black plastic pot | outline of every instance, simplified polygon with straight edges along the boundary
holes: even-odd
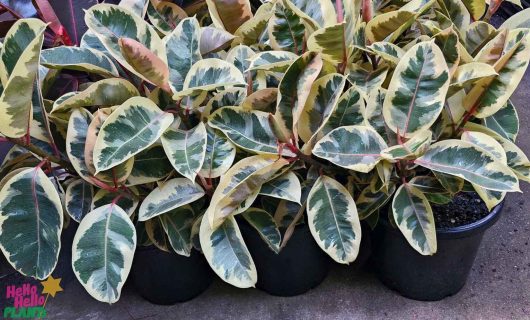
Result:
[[[256,266],[258,277],[256,287],[272,295],[279,296],[293,296],[302,294],[321,284],[328,274],[330,266],[330,258],[322,251],[313,238],[307,225],[298,225],[295,229],[292,236],[285,247],[277,254],[272,251],[253,228],[243,221],[239,224],[242,234]]]
[[[463,226],[447,229],[437,229],[437,253],[432,256],[424,256],[416,252],[408,243],[399,230],[390,226],[387,220],[381,219],[376,230],[377,239],[374,252],[374,262],[378,277],[386,286],[397,291],[402,295],[412,299],[426,301],[436,301],[455,294],[460,291],[465,284],[474,261],[485,231],[497,221],[503,208],[504,202],[502,202],[485,217],[473,223]]]
[[[132,272],[132,279],[134,286],[139,294],[145,299],[155,304],[164,305],[169,305],[190,300],[202,293],[208,288],[214,279],[214,275],[206,260],[202,254],[193,249],[190,257],[181,256],[173,252],[164,252],[153,246],[148,247],[138,247],[133,261]]]

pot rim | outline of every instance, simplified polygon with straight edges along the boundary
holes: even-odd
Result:
[[[467,237],[474,234],[479,233],[484,231],[493,225],[499,218],[501,213],[504,206],[505,200],[503,199],[500,203],[491,210],[489,214],[482,218],[478,220],[468,224],[460,226],[447,228],[436,228],[436,234],[438,238],[460,238]],[[384,218],[379,220],[385,227],[388,230],[401,233],[398,228],[392,227],[386,218]]]

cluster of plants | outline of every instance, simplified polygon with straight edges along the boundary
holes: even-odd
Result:
[[[475,0],[420,0],[404,1],[278,0],[264,3],[255,11],[247,0],[206,0],[206,7],[197,4],[183,9],[171,2],[158,0],[124,0],[118,5],[104,3],[89,7],[84,17],[88,29],[77,46],[42,47],[47,25],[39,19],[18,19],[6,34],[0,53],[0,131],[4,140],[15,144],[0,166],[0,248],[12,266],[23,275],[45,280],[54,270],[61,246],[72,246],[72,267],[79,281],[96,300],[115,303],[130,270],[136,246],[150,245],[188,257],[193,249],[202,251],[212,268],[224,281],[241,288],[255,286],[257,271],[237,224],[244,220],[254,228],[273,251],[280,253],[299,223],[307,223],[316,242],[335,262],[350,263],[356,259],[362,239],[361,220],[374,227],[381,217],[395,225],[415,250],[424,255],[436,254],[436,228],[431,204],[446,204],[459,192],[477,192],[490,210],[503,200],[507,192],[519,191],[519,180],[530,181],[530,161],[515,144],[519,124],[516,109],[509,99],[522,78],[530,58],[528,19],[522,13],[497,29],[487,22],[500,3]],[[81,84],[53,99],[47,94],[60,74],[75,74]],[[73,244],[60,242],[62,229],[73,223],[79,223]]]

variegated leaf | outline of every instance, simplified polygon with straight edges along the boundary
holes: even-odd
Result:
[[[206,0],[211,18],[217,28],[224,29],[231,33],[233,33],[245,22],[253,17],[249,0]]]
[[[85,161],[85,145],[87,137],[87,133],[89,126],[92,121],[93,117],[86,109],[80,108],[75,108],[72,112],[68,123],[68,127],[66,139],[66,149],[67,155],[72,165],[78,174],[85,180],[90,181],[91,173]]]
[[[162,225],[161,218],[160,216],[155,217],[155,218],[145,221],[144,226],[145,224],[145,231],[148,238],[152,245],[164,252],[170,252],[171,245],[168,238],[166,233]]]
[[[284,72],[298,57],[297,55],[291,52],[287,51],[265,51],[256,53],[250,60],[250,64],[247,70],[261,70],[275,72]]]
[[[249,110],[254,110],[267,112],[274,113],[276,106],[278,92],[278,88],[264,88],[266,89],[259,90],[244,98],[239,104],[242,109]]]
[[[479,20],[484,14],[486,10],[486,1],[480,0],[462,0],[462,1],[469,11],[471,15],[474,20]]]
[[[359,218],[362,220],[366,219],[373,214],[380,208],[384,206],[392,197],[396,188],[395,184],[392,183],[389,188],[388,192],[381,190],[374,192],[372,191],[370,186],[363,189],[355,202],[358,210]]]
[[[177,5],[171,2],[163,1],[149,1],[147,8],[147,14],[151,22],[160,32],[164,34],[168,34],[174,30],[178,23],[189,16],[187,14],[183,9]]]
[[[494,26],[486,22],[482,21],[474,21],[465,31],[465,46],[470,55],[474,57],[485,45],[497,35],[497,31]]]
[[[515,142],[517,135],[519,131],[519,118],[516,109],[512,103],[508,100],[507,104],[494,114],[488,117],[482,119],[483,125],[490,129],[494,131],[503,137],[512,141]]]
[[[210,115],[219,109],[226,106],[236,106],[240,105],[243,101],[247,94],[247,90],[244,88],[233,87],[235,88],[230,88],[217,92],[208,102],[204,108],[204,110],[202,113],[203,118],[207,119]]]
[[[468,142],[482,149],[490,154],[503,164],[507,164],[507,158],[506,153],[502,145],[493,138],[486,134],[481,132],[469,131],[464,131],[461,136],[461,140]]]
[[[94,164],[97,172],[109,169],[125,161],[148,147],[157,141],[163,133],[171,124],[173,120],[173,115],[168,113],[162,112],[151,100],[141,97],[135,97],[126,101],[107,118],[100,130],[94,148]]]
[[[234,65],[239,69],[242,74],[245,74],[250,66],[250,59],[254,56],[255,52],[249,47],[245,45],[239,44],[228,51],[225,61],[226,61]]]
[[[279,230],[273,217],[266,211],[262,209],[256,208],[250,208],[242,213],[242,217],[258,232],[260,236],[267,244],[271,250],[278,254],[280,251],[281,238],[281,234]]]
[[[78,227],[72,246],[72,267],[77,278],[91,296],[99,301],[113,303],[119,300],[121,290],[128,276],[131,267],[137,240],[135,228],[127,214],[118,206],[114,204],[110,204],[98,208],[87,214]]]
[[[421,130],[429,127],[435,122],[442,110],[449,84],[449,75],[448,68],[441,51],[433,41],[419,43],[408,50],[396,68],[389,85],[383,107],[383,115],[386,123],[391,130],[406,138]]]
[[[154,217],[190,203],[200,198],[205,194],[202,188],[189,180],[185,178],[175,178],[164,183],[160,186],[156,188],[145,198],[140,207],[139,212],[139,221],[145,221]]]
[[[234,165],[222,176],[218,186],[213,195],[209,206],[206,213],[212,227],[218,227],[226,218],[236,212],[243,203],[250,197],[258,192],[262,185],[273,177],[281,169],[288,164],[287,160],[273,156],[258,155],[245,158]]]
[[[334,6],[335,2],[328,0],[293,0],[292,2],[298,9],[306,14],[319,25],[323,27],[331,25],[336,23],[337,19]]]
[[[298,124],[298,134],[303,141],[308,142],[325,124],[335,109],[343,91],[346,81],[345,77],[337,73],[333,73],[320,78],[313,83],[305,104],[302,110]]]
[[[313,150],[313,154],[318,157],[329,161],[339,166],[352,170],[365,173],[371,171],[382,158],[380,153],[388,147],[385,142],[377,132],[370,127],[364,126],[346,126],[335,129],[322,138],[318,142]]]
[[[405,54],[405,51],[398,46],[389,42],[376,42],[367,47],[384,60],[392,64],[393,65],[397,65],[402,58]]]
[[[317,180],[309,193],[307,201],[307,213],[309,228],[314,238],[320,247],[332,258],[337,262],[347,264],[354,261],[358,255],[361,239],[361,228],[356,206],[352,197],[344,186],[335,180],[326,176],[321,176]]]
[[[432,140],[432,132],[429,130],[424,130],[417,133],[413,136],[407,142],[390,147],[382,151],[381,156],[386,159],[391,161],[404,160],[408,160],[413,159],[423,154],[429,146]]]
[[[60,238],[63,225],[63,209],[59,195],[55,187],[40,167],[24,169],[10,178],[0,191],[0,249],[12,267],[23,275],[41,280],[46,279],[52,272],[56,265],[61,247]]]
[[[222,60],[213,58],[206,59],[200,60],[191,67],[185,78],[183,86],[183,91],[175,93],[173,97],[174,99],[178,99],[188,95],[197,94],[201,92],[214,90],[220,87],[235,86],[242,86],[247,85],[243,75],[234,65]]]
[[[470,24],[471,20],[470,14],[467,9],[462,0],[439,0],[437,1],[442,11],[449,20],[456,26],[458,30],[463,31],[467,29]]]
[[[192,207],[187,205],[172,210],[160,216],[160,221],[164,230],[167,235],[172,248],[177,254],[188,257],[190,256],[192,247],[191,238],[191,229],[195,218],[195,214]]]
[[[149,0],[120,0],[119,4],[120,6],[129,10],[136,15],[142,18],[143,19],[146,13]]]
[[[397,189],[392,205],[393,218],[405,238],[416,251],[423,255],[432,255],[436,253],[437,249],[437,245],[436,232],[434,218],[432,209],[427,199],[423,193],[414,187],[408,184],[403,184]]]
[[[288,0],[278,0],[272,9],[274,13],[268,23],[268,34],[271,47],[275,50],[292,52],[296,54],[301,54],[303,51],[304,42],[306,38],[306,27],[303,20],[292,7],[294,5]]]
[[[257,280],[257,271],[251,256],[245,244],[236,221],[233,217],[228,217],[219,227],[212,229],[208,220],[208,216],[204,214],[200,228],[200,240],[201,248],[209,264],[219,277],[228,283],[237,287],[242,288],[253,287]]]
[[[23,136],[28,133],[32,115],[32,101],[34,82],[38,73],[41,49],[44,37],[43,35],[46,25],[41,21],[37,19],[20,19],[11,28],[6,37],[0,56],[4,70],[1,74],[3,79],[3,91],[0,95],[0,132],[5,136],[13,138],[18,138]]]
[[[310,89],[313,83],[317,78],[322,68],[323,63],[321,57],[311,52],[302,55],[289,66],[278,87],[278,95],[275,117],[281,132],[286,138],[290,138],[294,132],[296,137],[296,127],[304,106],[310,93]]]
[[[230,167],[235,159],[236,151],[235,147],[223,134],[208,126],[207,129],[207,138],[205,158],[201,170],[198,172],[203,176],[210,178],[217,178],[224,174]]]
[[[457,67],[459,66],[461,57],[459,44],[459,37],[457,32],[451,27],[434,34],[435,43],[441,50],[445,58],[445,60],[449,69],[449,74],[453,75]]]
[[[132,192],[126,196],[122,193],[108,191],[103,189],[99,189],[94,196],[92,200],[91,206],[91,210],[110,204],[114,203],[120,207],[130,217],[132,217],[139,203],[139,200],[137,196],[138,191],[133,187],[129,188]]]
[[[173,169],[173,168],[166,155],[162,146],[158,145],[155,145],[137,154],[134,159],[134,164],[131,172],[127,179],[127,185],[139,185],[158,181],[169,175]]]
[[[74,70],[83,71],[109,77],[118,77],[119,73],[111,59],[104,54],[94,49],[88,48],[62,46],[49,49],[43,50],[41,54],[41,64],[49,68]]]
[[[518,179],[512,171],[508,167],[497,160],[487,152],[471,143],[457,140],[445,140],[432,145],[426,153],[421,157],[415,160],[415,163],[432,170],[459,177],[484,188],[496,191],[519,191],[519,186]]]
[[[348,75],[348,79],[351,84],[357,86],[365,95],[369,96],[376,90],[380,89],[387,76],[388,71],[388,67],[382,67],[376,70],[369,71],[355,64],[350,68],[350,71]]]
[[[514,14],[510,17],[504,21],[500,28],[502,29],[506,29],[511,30],[519,28],[530,28],[530,10],[526,9],[518,12]]]
[[[118,40],[119,48],[123,58],[129,65],[136,74],[146,81],[155,85],[167,92],[171,91],[169,84],[169,70],[166,60],[166,56],[162,59],[140,42],[130,38],[123,37]]]
[[[67,112],[74,108],[79,107],[106,106],[113,106],[121,104],[132,97],[138,96],[139,93],[135,86],[123,79],[115,78],[98,81],[90,85],[88,88],[81,92],[68,94],[57,100],[53,106],[52,113],[62,113]]]
[[[490,65],[485,63],[479,62],[472,62],[457,67],[454,74],[451,83],[451,90],[458,90],[476,82],[481,79],[495,77],[497,73],[494,68]]]
[[[74,181],[69,184],[66,190],[65,197],[65,208],[70,217],[76,221],[76,222],[80,222],[86,214],[88,214],[91,210],[91,205],[94,194],[92,185],[81,179],[79,179]]]
[[[256,12],[254,16],[241,25],[234,33],[235,36],[237,36],[238,42],[247,45],[251,45],[259,42],[260,37],[261,38],[264,31],[267,27],[268,22],[273,13],[272,9],[274,5],[272,2],[265,2],[260,5]]]
[[[398,38],[408,21],[413,20],[416,15],[414,12],[403,10],[398,10],[380,14],[369,21],[366,26],[366,38],[371,43],[382,41],[394,42]]]
[[[85,12],[85,22],[90,30],[94,31],[97,36],[112,57],[138,77],[143,78],[143,76],[132,67],[124,57],[120,48],[119,42],[120,38],[130,38],[140,43],[152,52],[165,63],[167,63],[166,57],[166,53],[164,45],[154,28],[145,21],[140,16],[135,14],[128,9],[114,5],[102,3],[93,6]]]
[[[301,198],[301,187],[300,182],[296,175],[291,171],[278,177],[263,184],[259,192],[260,195],[268,196],[295,202],[300,204]]]
[[[347,63],[350,49],[345,35],[346,31],[346,21],[341,23],[335,24],[318,30],[311,34],[307,41],[307,45],[308,49],[322,54],[323,58],[336,64]]]
[[[274,134],[269,121],[269,114],[261,111],[247,111],[237,107],[223,107],[210,116],[209,125],[213,128],[221,131],[235,144],[243,149],[260,154],[279,154],[278,138]],[[286,156],[295,156],[290,150],[285,149],[282,154]]]
[[[203,165],[205,158],[207,143],[207,133],[205,125],[201,122],[194,128],[187,131],[171,128],[165,132],[161,138],[162,144],[169,159],[175,170],[192,181],[194,181],[197,174]]]
[[[200,28],[198,21],[194,18],[187,18],[182,20],[170,34],[163,39],[166,48],[169,71],[169,84],[173,92],[180,92],[183,88],[184,80],[188,72],[192,65],[201,59],[201,54],[199,50]]]
[[[201,27],[200,30],[200,44],[199,46],[201,55],[205,55],[223,50],[230,46],[235,37],[230,33],[218,28],[212,27]]]

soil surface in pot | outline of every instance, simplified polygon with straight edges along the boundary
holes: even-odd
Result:
[[[460,192],[454,196],[452,201],[448,204],[442,205],[431,204],[433,209],[436,227],[439,228],[444,229],[461,226],[469,224],[479,220],[487,216],[490,212],[485,204],[477,194],[472,192]]]

